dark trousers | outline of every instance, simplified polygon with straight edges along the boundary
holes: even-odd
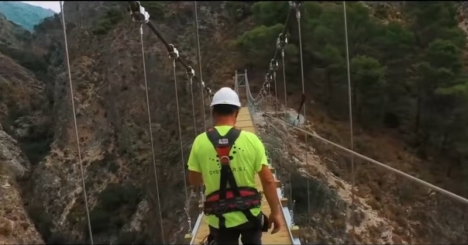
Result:
[[[222,229],[217,229],[211,226],[209,226],[210,231],[210,235],[212,235],[214,240],[215,244],[222,245],[239,245],[239,237],[241,237],[241,241],[243,245],[260,245],[262,244],[261,240],[262,236],[262,227],[257,224],[252,224],[251,222],[247,222],[238,226]],[[261,225],[263,217],[261,213],[257,217]]]

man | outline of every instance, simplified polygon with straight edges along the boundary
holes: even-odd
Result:
[[[270,170],[265,153],[265,149],[261,141],[255,134],[234,128],[241,105],[238,95],[231,88],[225,87],[215,93],[211,104],[215,127],[197,136],[193,144],[188,163],[190,185],[196,187],[205,184],[206,201],[204,205],[204,210],[210,230],[210,235],[217,244],[238,244],[240,235],[243,244],[261,244],[262,229],[264,232],[273,225],[272,234],[279,231],[281,224],[281,215],[279,200],[277,194],[275,180]],[[267,201],[271,209],[271,213],[267,221],[261,211],[260,205],[261,195],[257,190],[255,183],[255,174],[259,175]]]

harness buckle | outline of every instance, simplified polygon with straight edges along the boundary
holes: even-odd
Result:
[[[245,204],[247,203],[241,198],[243,197],[235,197],[234,203],[236,204],[237,209],[241,210],[243,210],[241,211],[246,210],[249,205]]]
[[[225,213],[226,213],[227,209],[227,205],[225,200],[220,200],[217,202],[216,209],[215,207],[213,213],[217,215],[221,215]]]
[[[221,156],[220,159],[221,164],[229,164],[230,162],[230,160],[229,156]]]

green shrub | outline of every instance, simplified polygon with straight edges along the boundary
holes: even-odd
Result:
[[[21,138],[20,143],[22,149],[25,153],[32,165],[34,165],[38,163],[49,153],[50,149],[50,145],[53,140],[53,134],[48,124],[41,125],[36,125],[29,128],[27,133],[25,137]]]
[[[138,204],[142,199],[142,190],[130,184],[125,184],[121,185],[117,184],[110,184],[106,189],[99,194],[98,200],[98,204],[95,209],[92,210],[90,214],[91,218],[91,224],[95,233],[100,233],[113,230],[119,230],[136,210]],[[87,234],[87,227],[85,224],[84,229]]]
[[[104,35],[106,34],[111,30],[122,20],[123,16],[122,12],[119,8],[115,7],[113,7],[107,11],[105,16],[104,16],[99,20],[98,21],[96,29],[92,32],[96,35]]]
[[[44,207],[43,206],[40,202],[34,202],[27,206],[26,209],[38,232],[42,235],[43,239],[47,241],[51,236],[51,232],[50,228],[52,225],[52,221],[50,217],[46,212]]]
[[[91,163],[91,168],[92,166],[93,171],[105,172],[107,170],[112,173],[116,173],[119,169],[120,167],[116,160],[116,157],[111,153],[107,152],[106,151],[102,160],[94,161],[96,162]]]
[[[112,217],[112,213],[105,210],[103,210],[98,208],[93,210],[90,213],[90,219],[92,228],[94,233],[101,233],[106,231],[110,229]],[[88,227],[85,223],[84,228],[85,232],[88,233]]]
[[[18,64],[31,71],[39,78],[47,73],[48,66],[47,61],[44,56],[37,55],[31,52],[23,50],[12,48],[6,44],[0,44],[0,52],[15,60]]]

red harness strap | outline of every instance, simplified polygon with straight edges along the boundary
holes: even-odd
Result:
[[[233,127],[229,131],[225,136],[221,136],[217,130],[213,128],[208,129],[207,135],[217,152],[221,167],[220,178],[220,185],[219,190],[207,195],[204,205],[204,211],[206,215],[216,215],[220,221],[219,227],[221,229],[225,228],[225,219],[223,214],[236,211],[241,211],[250,222],[258,222],[258,219],[255,218],[249,210],[256,207],[260,207],[261,201],[261,196],[256,188],[248,187],[238,187],[230,165],[230,150],[239,136],[241,131]]]

